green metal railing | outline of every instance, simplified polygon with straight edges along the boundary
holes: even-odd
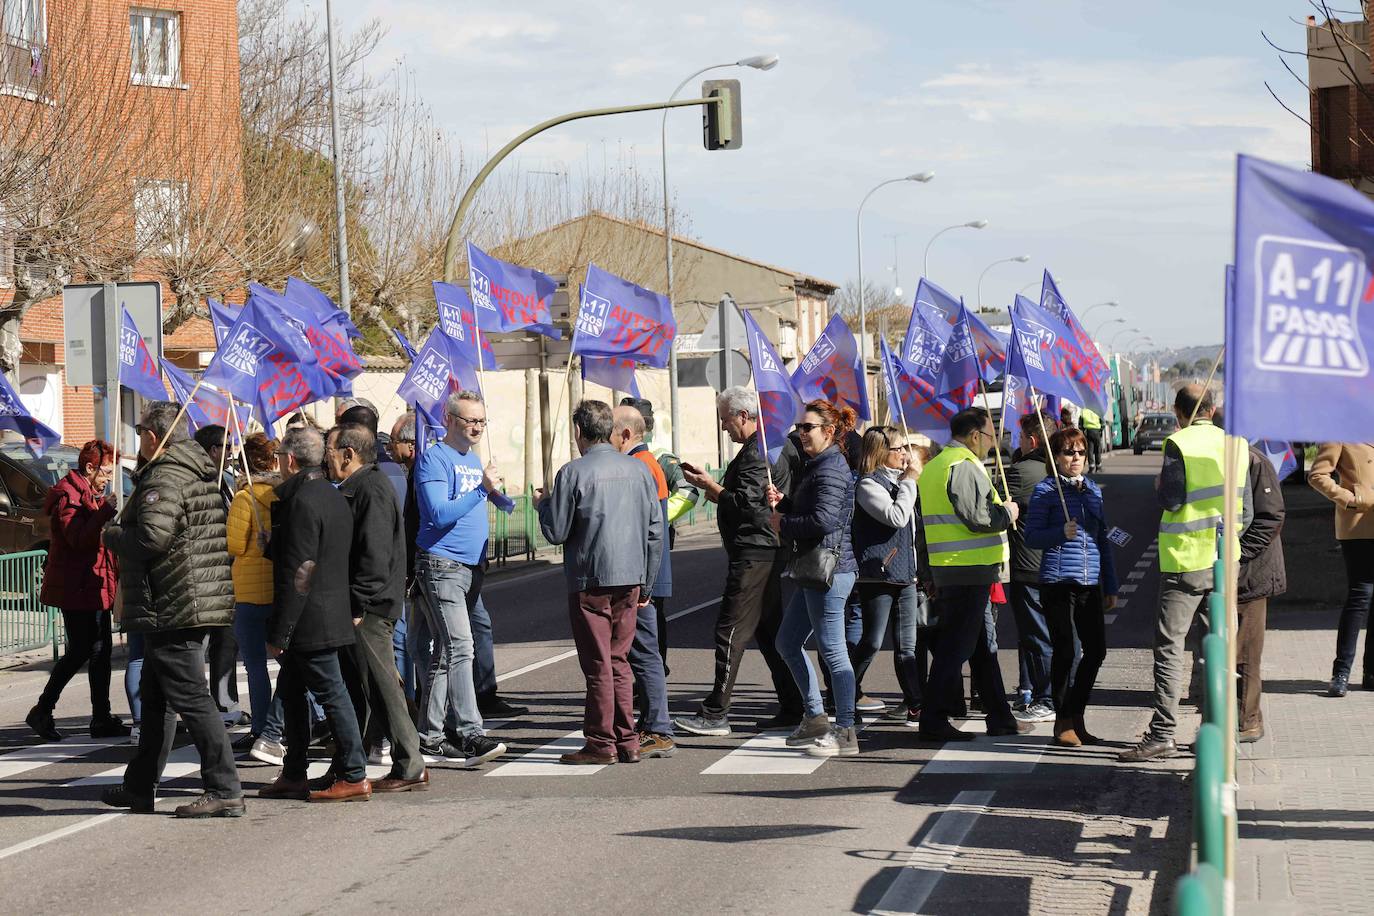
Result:
[[[33,550],[24,552],[0,555],[0,655],[31,650],[51,644],[55,658],[64,637],[60,613],[56,609],[42,603],[39,598],[46,555],[46,550]]]
[[[510,515],[500,511],[493,506],[489,506],[490,534],[487,551],[489,561],[498,566],[505,566],[509,561],[532,560],[538,552],[555,546],[548,543],[541,533],[531,486],[522,494],[507,494],[516,505]],[[715,504],[703,498],[678,523],[679,527],[689,527],[701,521],[710,521],[715,519]],[[717,482],[723,477],[724,469],[712,469],[708,467],[707,471]]]
[[[1195,766],[1192,785],[1194,808],[1193,814],[1196,867],[1175,884],[1174,916],[1218,916],[1225,911],[1225,861],[1227,841],[1227,793],[1233,789],[1226,784],[1225,741],[1235,741],[1236,735],[1226,735],[1228,690],[1234,690],[1228,675],[1228,622],[1225,604],[1224,563],[1218,558],[1213,569],[1213,589],[1208,599],[1210,634],[1203,639],[1204,691],[1203,720],[1195,746]]]

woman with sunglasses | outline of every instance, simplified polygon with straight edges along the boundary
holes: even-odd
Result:
[[[1053,744],[1070,747],[1099,743],[1085,728],[1084,716],[1095,681],[1106,654],[1103,613],[1115,607],[1118,588],[1101,489],[1094,481],[1084,476],[1087,460],[1087,438],[1076,427],[1055,431],[1049,443],[1058,476],[1043,479],[1033,491],[1025,524],[1025,542],[1030,548],[1043,550],[1040,577],[1042,602],[1052,642],[1051,686],[1056,713]],[[1076,631],[1083,655],[1074,670],[1074,636]]]
[[[905,704],[898,714],[914,727],[919,722],[922,688],[926,675],[926,596],[917,580],[928,565],[923,558],[924,539],[917,518],[917,483],[927,453],[910,445],[902,430],[891,426],[874,426],[864,433],[859,479],[856,486],[852,536],[863,615],[861,638],[850,649],[858,696],[862,696],[862,679],[890,627],[893,636],[894,666]]]
[[[808,754],[824,757],[857,755],[859,751],[855,729],[855,683],[845,635],[846,601],[855,583],[857,567],[849,540],[854,504],[854,479],[843,451],[845,436],[855,427],[855,411],[818,400],[808,403],[801,422],[796,424],[803,462],[789,498],[770,485],[768,494],[774,530],[791,545],[792,566],[825,552],[834,553],[835,564],[828,587],[798,586],[784,613],[776,641],[779,653],[787,664],[805,700],[804,720],[786,741],[789,747],[805,747]],[[814,630],[822,659],[830,671],[835,702],[835,725],[830,725],[824,711],[819,682],[803,648]]]

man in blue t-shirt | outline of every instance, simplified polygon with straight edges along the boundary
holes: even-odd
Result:
[[[422,608],[436,643],[426,677],[420,727],[422,754],[460,761],[473,768],[506,752],[506,746],[485,735],[473,680],[474,646],[466,599],[489,537],[488,494],[499,492],[502,482],[494,462],[483,468],[476,450],[487,423],[485,406],[479,394],[463,390],[450,396],[445,406],[446,435],[443,440],[426,449],[415,468],[414,481],[419,512],[416,569]],[[456,716],[456,733],[446,737],[443,723],[451,707]]]

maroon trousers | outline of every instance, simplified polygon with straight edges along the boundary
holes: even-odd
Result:
[[[633,676],[628,660],[628,652],[635,636],[639,586],[621,586],[573,593],[569,594],[569,611],[573,638],[587,686],[583,729],[586,747],[600,754],[614,755],[617,749],[628,752],[639,750],[639,741],[634,725],[633,694]]]

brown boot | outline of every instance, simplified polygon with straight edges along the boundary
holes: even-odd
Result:
[[[1102,743],[1100,738],[1088,732],[1085,725],[1083,715],[1074,717],[1074,731],[1081,742],[1085,745],[1098,745]]]
[[[1052,743],[1057,746],[1070,747],[1078,747],[1083,744],[1075,730],[1075,722],[1071,719],[1057,718],[1054,723]]]

